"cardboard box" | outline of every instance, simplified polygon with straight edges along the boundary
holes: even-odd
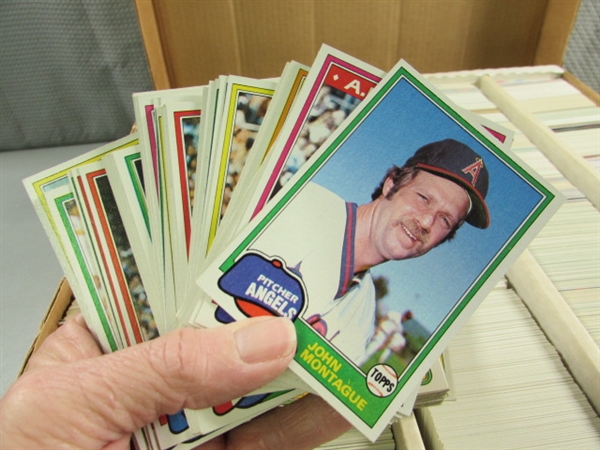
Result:
[[[346,0],[332,2],[260,0],[205,0],[201,2],[174,2],[166,0],[135,0],[155,88],[162,89],[205,84],[219,75],[229,73],[255,77],[278,76],[286,61],[293,60],[310,64],[323,41],[387,71],[401,56],[423,73],[542,64],[561,64],[568,39],[579,5],[579,0],[543,0],[524,2],[508,2],[504,0],[420,1],[401,1],[373,0],[369,2]],[[23,366],[46,338],[59,326],[74,298],[67,279],[62,279]],[[564,74],[567,80],[600,105],[600,96],[569,74]]]
[[[25,367],[29,358],[39,347],[46,337],[58,328],[60,322],[65,316],[74,299],[68,281],[64,278],[60,283],[41,326],[40,331],[30,350],[24,363],[23,368]],[[394,424],[393,430],[396,441],[396,448],[425,448],[422,442],[421,434],[413,416],[402,422]],[[564,78],[589,97],[597,104],[600,104],[600,96],[569,73],[565,73]],[[564,44],[560,54],[561,60],[564,49]]]
[[[288,1],[270,0],[204,0],[200,2],[177,2],[166,0],[135,0],[141,30],[156,90],[206,84],[211,79],[223,74],[231,74],[260,78],[279,76],[286,61],[293,60],[310,65],[323,42],[384,70],[388,70],[402,57],[422,73],[549,64],[562,65],[566,45],[577,14],[580,0],[540,0],[530,1],[482,0],[347,0],[325,1],[303,0]]]
[[[70,286],[65,277],[60,282],[51,301],[47,311],[40,325],[39,331],[26,356],[21,368],[19,375],[23,373],[31,356],[40,346],[46,338],[57,329],[66,316],[67,312],[75,299]]]

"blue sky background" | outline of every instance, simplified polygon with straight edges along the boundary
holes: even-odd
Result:
[[[410,308],[422,325],[433,332],[461,296],[542,198],[539,192],[522,179],[509,165],[487,149],[444,111],[407,81],[403,79],[395,86],[314,177],[313,181],[333,191],[348,201],[362,204],[370,201],[370,195],[390,166],[394,164],[399,166],[421,146],[430,142],[447,138],[453,138],[465,143],[482,156],[490,174],[490,184],[487,201],[491,216],[491,225],[487,230],[481,230],[466,224],[459,230],[454,240],[441,245],[424,256],[412,260],[387,262],[371,270],[374,275],[385,275],[389,281],[390,293],[383,299],[388,307],[402,312]]]

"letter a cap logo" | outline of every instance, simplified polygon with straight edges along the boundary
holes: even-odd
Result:
[[[403,167],[412,167],[421,169],[446,178],[457,183],[466,190],[471,200],[472,206],[471,210],[467,216],[466,221],[475,227],[485,229],[490,225],[490,216],[485,199],[488,191],[489,179],[489,174],[482,158],[467,145],[452,139],[429,143],[417,150],[414,155],[407,160]]]

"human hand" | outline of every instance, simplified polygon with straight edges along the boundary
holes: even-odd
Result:
[[[208,330],[184,329],[178,330],[148,342],[107,355],[102,354],[81,316],[69,320],[47,339],[30,360],[25,372],[6,393],[0,404],[1,448],[92,448],[128,449],[132,432],[166,414],[173,414],[184,408],[196,409],[211,407],[242,396],[273,380],[287,367],[293,356],[296,344],[294,328],[289,320],[278,318],[255,318]],[[350,428],[349,423],[318,397],[308,396],[285,407],[278,408],[207,443],[200,448],[289,448],[290,444],[297,448],[312,448],[336,437]]]

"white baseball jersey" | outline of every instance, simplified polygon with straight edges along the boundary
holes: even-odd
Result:
[[[256,248],[271,257],[277,256],[283,260],[286,266],[300,273],[307,292],[307,305],[302,317],[349,359],[356,362],[364,352],[366,345],[374,331],[376,302],[375,291],[370,272],[354,275],[354,237],[356,222],[356,205],[347,202],[326,189],[314,183],[308,183],[260,236],[255,242]]]
[[[395,352],[402,350],[406,344],[406,341],[403,335],[403,328],[400,316],[397,317],[388,315],[382,318],[379,322],[374,333],[373,337],[368,344],[365,352],[363,356],[358,362],[361,365],[377,352],[385,348],[388,348]]]

